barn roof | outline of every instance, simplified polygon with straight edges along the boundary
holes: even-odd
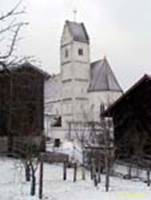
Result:
[[[115,109],[121,105],[124,101],[129,99],[130,97],[130,96],[134,95],[135,92],[139,90],[139,92],[140,94],[141,86],[143,86],[144,83],[149,83],[151,86],[151,76],[146,74],[140,79],[131,87],[118,99],[110,106],[102,113],[102,116],[112,116],[113,113]]]
[[[88,90],[89,92],[98,91],[113,91],[122,92],[122,90],[111,68],[106,58],[104,58],[104,59],[96,61],[92,63],[91,64],[90,77],[91,77],[89,86]]]
[[[84,23],[82,23],[72,22],[67,20],[66,23],[72,36],[73,36],[74,41],[77,41],[85,43],[89,43],[89,37],[85,27]]]
[[[8,67],[10,68],[7,68],[7,70],[12,71],[18,70],[19,69],[30,68],[38,72],[42,75],[43,75],[45,79],[49,78],[50,76],[48,73],[41,69],[35,66],[28,62],[23,62],[25,63],[18,65],[13,65]],[[0,70],[2,73],[4,70],[4,68]]]

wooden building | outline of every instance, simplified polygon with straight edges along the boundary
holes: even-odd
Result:
[[[0,71],[0,134],[1,138],[6,137],[10,139],[21,136],[21,137],[34,136],[41,136],[43,132],[44,126],[44,81],[49,75],[41,70],[34,66],[29,63],[25,63],[21,65],[16,67],[11,67],[8,69],[4,69]]]
[[[150,155],[151,153],[151,76],[145,74],[141,79],[126,92],[101,115],[108,117],[112,117],[114,125],[114,138],[115,146],[117,149],[117,157],[124,159],[132,158],[136,157],[140,159]]]

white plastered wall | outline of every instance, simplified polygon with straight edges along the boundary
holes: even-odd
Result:
[[[100,105],[103,104],[104,104],[105,108],[106,108],[114,102],[120,97],[122,93],[120,92],[108,91],[104,91],[100,92],[94,91],[95,92],[90,92],[88,93],[89,99],[89,111],[91,114],[91,120],[98,121],[100,120],[99,115],[100,117]]]

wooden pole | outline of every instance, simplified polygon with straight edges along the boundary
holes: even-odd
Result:
[[[39,182],[39,199],[42,199],[43,195],[43,158],[41,155],[40,164],[40,169]]]
[[[86,180],[85,170],[84,163],[82,166],[82,180]]]
[[[9,83],[9,88],[10,86],[9,91],[9,96],[10,94],[9,99],[9,110],[8,125],[8,149],[9,153],[12,153],[13,151],[13,142],[14,144],[12,133],[12,126],[11,128],[12,124],[12,106],[13,90],[13,76],[11,72],[9,70],[8,74],[8,78],[10,82]]]
[[[67,180],[67,166],[66,162],[64,162],[63,167],[63,180]]]
[[[93,179],[93,163],[91,158],[90,171],[90,177],[92,181]]]
[[[26,160],[25,165],[25,175],[26,181],[28,181],[29,183],[30,179],[30,167],[28,162]]]
[[[93,174],[94,186],[96,187],[98,185],[96,173],[96,166],[94,158],[93,160]]]
[[[102,182],[101,181],[101,162],[99,158],[98,165],[98,183]]]
[[[94,186],[97,187],[98,183],[96,173],[94,175]]]
[[[147,172],[147,186],[150,186],[150,169],[148,167]]]
[[[92,159],[92,176],[94,180],[95,172],[96,172],[95,165],[95,159]]]
[[[128,168],[128,178],[131,179],[132,177],[132,167],[131,162]]]
[[[107,159],[106,157],[106,179],[105,184],[106,192],[110,191],[109,190],[109,166],[108,159],[108,155],[106,155]]]
[[[85,151],[83,149],[82,154],[82,180],[85,180],[86,179],[85,172]]]
[[[77,178],[77,163],[74,163],[74,167],[73,176],[73,182],[76,182]]]
[[[109,131],[105,124],[105,121],[104,124],[104,128],[105,132],[104,130],[105,144],[105,163],[106,173],[105,184],[106,192],[110,191],[109,190],[109,175],[110,171],[109,164]]]

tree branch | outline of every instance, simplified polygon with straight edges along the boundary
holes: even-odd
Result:
[[[0,59],[3,60],[4,60],[11,56],[13,52],[17,38],[18,34],[20,30],[23,25],[27,25],[27,23],[18,23],[20,24],[15,24],[14,27],[17,26],[17,27],[14,33],[13,39],[12,39],[10,47],[8,53],[6,55],[0,56]]]
[[[7,18],[13,15],[17,15],[22,14],[24,13],[24,9],[23,11],[16,11],[22,2],[22,0],[21,0],[12,8],[14,9],[12,9],[8,12],[4,14],[0,17],[0,21],[2,21]]]

